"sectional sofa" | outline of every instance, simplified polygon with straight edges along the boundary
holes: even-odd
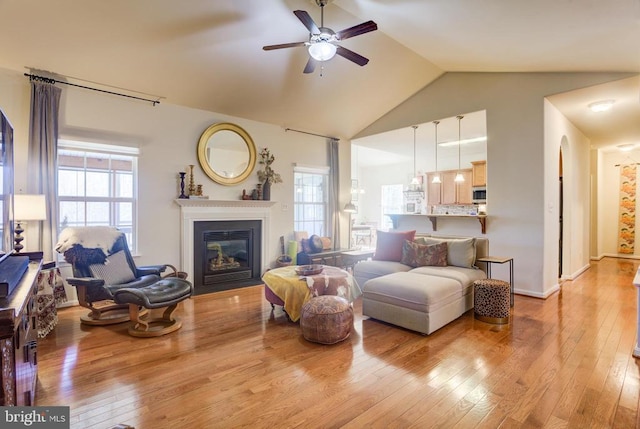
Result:
[[[415,235],[415,231],[398,231],[388,232],[378,231],[376,252],[372,260],[360,262],[354,266],[354,277],[362,289],[363,315],[428,335],[459,317],[474,307],[473,281],[486,278],[486,268],[476,266],[476,258],[488,255],[489,242],[487,238],[473,237],[439,236],[424,234]]]

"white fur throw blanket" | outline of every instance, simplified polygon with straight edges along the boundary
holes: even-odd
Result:
[[[80,245],[87,249],[101,249],[107,257],[114,243],[121,234],[119,230],[113,227],[99,226],[93,226],[91,227],[69,227],[64,229],[61,233],[54,249],[59,253],[63,253],[76,244]]]

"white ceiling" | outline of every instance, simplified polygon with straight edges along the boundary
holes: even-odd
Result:
[[[370,63],[362,68],[339,56],[312,74],[302,74],[308,55],[303,47],[264,52],[261,46],[307,40],[308,32],[291,11],[305,9],[319,25],[321,12],[313,0],[109,0],[19,0],[0,0],[0,41],[0,67],[24,72],[30,67],[89,82],[163,97],[161,101],[348,139],[447,71],[615,71],[640,73],[640,0],[509,0],[334,0],[325,9],[324,25],[337,31],[371,19],[377,23],[379,30],[343,41],[342,45],[370,59]],[[640,79],[635,79],[620,85],[613,84],[553,97],[553,103],[596,144],[611,144],[625,139],[640,142]],[[583,109],[585,102],[611,97],[621,100],[606,120],[596,120]]]

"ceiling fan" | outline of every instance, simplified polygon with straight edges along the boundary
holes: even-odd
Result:
[[[336,32],[331,29],[324,26],[324,22],[323,9],[330,0],[315,0],[317,5],[321,8],[321,24],[319,28],[308,13],[302,10],[296,10],[293,12],[309,31],[309,40],[304,42],[297,42],[264,46],[263,50],[271,50],[303,46],[307,46],[310,57],[304,69],[304,73],[312,73],[315,69],[317,62],[328,61],[337,54],[361,66],[366,65],[370,60],[348,49],[336,44],[337,42],[369,32],[377,30],[377,24],[371,20],[349,28]]]

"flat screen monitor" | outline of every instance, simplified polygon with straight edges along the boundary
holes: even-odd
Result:
[[[14,182],[14,158],[13,135],[13,129],[10,122],[0,109],[0,186],[3,192],[0,202],[0,228],[2,239],[0,243],[0,262],[13,252],[13,216],[12,212],[13,208]]]

